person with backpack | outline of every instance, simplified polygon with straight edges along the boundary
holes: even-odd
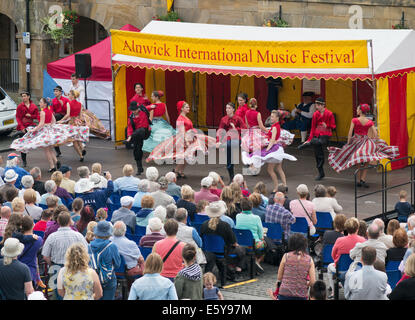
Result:
[[[113,234],[113,228],[110,222],[106,221],[100,221],[94,229],[95,240],[92,241],[88,246],[88,252],[90,256],[90,265],[98,274],[101,284],[103,292],[103,295],[100,300],[114,300],[117,283],[117,279],[115,273],[115,269],[119,268],[121,262],[121,258],[117,246],[111,241],[109,239]]]

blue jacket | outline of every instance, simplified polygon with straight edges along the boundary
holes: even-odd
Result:
[[[15,187],[18,189],[21,189],[22,187],[21,182],[21,178],[25,175],[29,175],[31,174],[22,168],[17,166],[14,167],[6,167],[5,166],[3,175],[5,175],[5,174],[8,170],[13,169],[18,175],[18,177],[15,183]]]
[[[89,205],[93,208],[95,212],[100,208],[106,208],[107,206],[107,201],[110,196],[113,193],[114,187],[112,180],[108,181],[107,188],[105,189],[96,190],[92,192],[88,193],[83,193],[78,196],[83,199],[85,205]]]
[[[100,258],[102,265],[109,269],[113,266],[114,270],[120,267],[121,262],[121,258],[117,246],[113,243],[109,240],[99,239],[97,238],[90,243],[90,245],[96,261],[98,264],[97,257],[98,253],[102,251],[106,245],[110,242],[112,243],[101,255]],[[116,278],[114,271],[112,277],[112,279]]]

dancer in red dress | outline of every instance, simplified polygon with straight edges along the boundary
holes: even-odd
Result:
[[[39,114],[38,107],[33,103],[31,99],[31,94],[26,91],[20,94],[22,101],[17,107],[16,112],[16,120],[18,124],[16,130],[19,131],[19,136],[23,136],[27,131],[28,126],[36,126],[35,120],[39,121]],[[21,152],[22,161],[25,168],[27,165],[27,156],[25,152]]]
[[[340,172],[355,165],[359,165],[366,169],[360,170],[357,174],[357,186],[368,188],[368,184],[366,183],[367,167],[370,162],[388,158],[392,159],[399,156],[399,148],[396,146],[388,146],[385,141],[378,138],[378,135],[373,122],[365,116],[370,112],[370,106],[366,104],[363,104],[357,107],[357,113],[358,117],[352,119],[349,131],[347,144],[342,147],[343,148],[329,147],[328,149],[330,153],[328,159],[330,165],[336,172]]]
[[[52,105],[51,108],[54,115],[56,121],[60,120],[64,117],[67,112],[66,107],[67,109],[67,104],[69,101],[69,99],[63,96],[63,90],[61,86],[57,86],[54,88],[54,92],[55,98],[51,101]],[[59,147],[57,146],[55,149],[56,155],[57,157],[61,156],[61,152]]]

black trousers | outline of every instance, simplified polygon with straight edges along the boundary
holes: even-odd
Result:
[[[57,121],[61,120],[64,116],[63,114],[57,113],[55,114],[54,115],[54,116],[56,120]],[[57,154],[61,153],[59,146],[55,146],[57,147],[54,147],[55,151]]]
[[[143,143],[146,138],[147,132],[148,132],[148,128],[146,128],[142,127],[135,130],[131,136],[131,143],[132,141],[134,147],[133,152],[134,158],[137,164],[137,167],[142,169],[142,164],[143,150],[142,152]]]
[[[316,162],[316,166],[319,171],[319,172],[323,172],[323,168],[325,160],[325,156],[324,151],[327,147],[328,146],[329,136],[325,135],[321,135],[323,136],[316,137],[311,140],[311,143],[314,149],[315,158]]]

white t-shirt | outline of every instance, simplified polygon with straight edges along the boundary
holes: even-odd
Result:
[[[75,90],[79,92],[80,95],[79,96],[76,100],[80,102],[84,108],[85,106],[85,89],[83,85],[82,83],[81,85],[81,80],[78,80],[78,83],[76,87],[72,84],[71,85],[69,91],[71,90]]]

